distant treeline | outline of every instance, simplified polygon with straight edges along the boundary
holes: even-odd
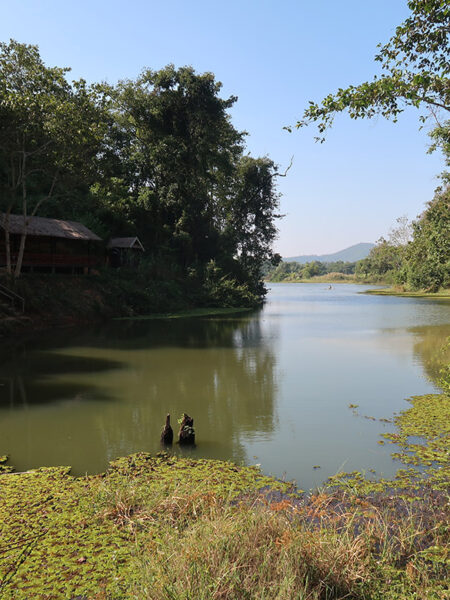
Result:
[[[276,266],[268,269],[266,278],[273,282],[291,281],[301,279],[310,279],[317,276],[321,276],[333,273],[340,273],[350,275],[354,274],[357,263],[340,261],[332,262],[327,262],[313,261],[308,263],[288,262],[283,261]]]
[[[371,250],[368,257],[355,263],[345,263],[341,261],[332,263],[313,262],[305,264],[293,262],[282,262],[277,267],[268,268],[265,278],[274,282],[304,280],[329,275],[330,280],[351,280],[366,282],[396,284],[412,290],[426,290],[431,292],[450,287],[450,191],[448,174],[444,173],[442,177],[442,186],[438,188],[432,201],[428,203],[425,211],[414,221],[410,222],[404,217],[397,218],[397,224],[390,232],[387,239],[381,237]]]
[[[138,236],[147,251],[140,267],[150,279],[182,280],[204,290],[217,303],[259,303],[265,292],[260,276],[263,262],[277,260],[271,249],[275,237],[279,196],[276,190],[277,167],[269,157],[253,158],[245,150],[245,132],[239,131],[232,124],[229,112],[237,97],[220,98],[221,83],[211,73],[197,74],[192,67],[175,68],[172,64],[157,72],[146,68],[138,78],[121,81],[116,85],[101,83],[89,85],[82,79],[70,82],[67,78],[69,69],[45,66],[36,47],[12,41],[0,44],[0,210],[6,217],[4,224],[8,230],[7,214],[36,215],[80,221],[104,239],[121,236]],[[20,276],[20,265],[7,264],[10,275]],[[22,238],[26,244],[26,229]]]

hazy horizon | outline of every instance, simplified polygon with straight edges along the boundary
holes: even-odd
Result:
[[[283,258],[289,258],[293,256],[309,256],[309,255],[313,256],[317,255],[318,256],[335,254],[344,250],[352,248],[361,244],[375,244],[375,242],[367,242],[357,242],[348,246],[339,248],[338,249],[325,252],[309,252],[295,253],[291,255],[283,255]]]

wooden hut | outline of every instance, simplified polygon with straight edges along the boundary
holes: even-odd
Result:
[[[27,217],[27,235],[23,260],[23,271],[33,271],[31,270],[70,272],[85,272],[94,267],[104,263],[104,248],[101,243],[102,239],[79,222],[39,217]],[[24,217],[20,215],[10,215],[8,227],[10,238],[11,260],[13,266],[16,262],[19,250],[20,238],[24,230]],[[2,238],[0,245],[0,266],[6,266],[5,229],[5,215],[0,215],[0,234]]]
[[[121,237],[119,238],[112,238],[107,245],[108,253],[108,260],[110,265],[116,268],[122,266],[134,266],[138,261],[138,257],[140,253],[144,252],[144,248],[138,237]]]

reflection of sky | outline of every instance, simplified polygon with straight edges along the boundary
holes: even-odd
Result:
[[[333,286],[332,291],[320,284],[281,284],[273,286],[264,311],[243,317],[118,323],[82,331],[59,332],[42,340],[38,349],[16,348],[15,355],[0,367],[0,434],[0,453],[12,453],[12,462],[21,468],[45,464],[72,464],[77,472],[102,470],[110,459],[135,451],[159,451],[159,436],[166,412],[171,412],[173,429],[180,414],[185,411],[194,416],[198,446],[189,455],[261,464],[264,471],[297,479],[301,487],[311,487],[341,469],[375,468],[389,475],[396,467],[390,457],[391,447],[378,445],[379,434],[392,426],[365,417],[385,418],[407,407],[404,398],[434,390],[427,377],[437,371],[437,349],[450,332],[449,305],[397,298],[356,295],[361,287],[349,285]],[[348,407],[349,403],[359,405],[357,417]]]
[[[405,397],[435,391],[434,386],[423,376],[427,356],[417,352],[417,331],[411,330],[411,324],[424,326],[419,336],[427,335],[437,345],[444,341],[443,331],[449,335],[450,306],[410,299],[354,295],[360,286],[335,286],[330,292],[321,284],[280,284],[272,286],[272,301],[263,314],[263,332],[272,337],[274,320],[278,326],[276,349],[280,386],[276,408],[279,419],[279,427],[270,442],[247,445],[248,455],[256,455],[267,471],[280,473],[280,453],[283,457],[283,470],[305,487],[320,483],[326,476],[344,469],[374,468],[389,475],[397,468],[390,458],[390,447],[377,445],[379,434],[390,426],[363,417],[384,418],[406,408]],[[357,417],[348,408],[349,403],[359,405]],[[313,472],[312,465],[321,465],[321,469]]]

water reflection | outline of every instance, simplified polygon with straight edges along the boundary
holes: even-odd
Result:
[[[40,345],[46,348],[35,351],[23,346],[0,368],[0,405],[2,450],[12,453],[14,462],[24,468],[41,464],[72,464],[76,472],[102,470],[108,461],[122,454],[140,450],[158,451],[159,434],[167,411],[176,419],[184,410],[194,416],[201,443],[197,454],[245,462],[247,458],[242,441],[243,436],[269,435],[274,430],[275,360],[271,347],[263,341],[260,319],[251,317],[242,319],[208,319],[161,321],[122,322],[74,334],[69,347],[60,331]],[[17,408],[27,409],[26,414],[18,415]]]
[[[434,382],[443,360],[439,350],[450,333],[450,305],[419,300],[359,295],[359,286],[335,286],[332,291],[319,285],[280,284],[272,289],[264,311],[243,317],[109,323],[95,327],[62,330],[4,349],[0,361],[0,454],[11,453],[12,461],[20,470],[40,465],[72,464],[76,473],[102,471],[110,459],[135,451],[158,452],[160,432],[167,412],[171,412],[173,425],[184,410],[195,418],[198,448],[182,450],[195,456],[229,459],[239,462],[260,462],[264,471],[297,479],[304,489],[318,484],[342,468],[348,470],[373,468],[389,477],[398,467],[390,458],[391,447],[378,445],[379,435],[390,426],[378,420],[408,407],[404,398],[436,390],[424,375]],[[352,403],[359,405],[357,417],[347,407]]]
[[[443,367],[450,363],[450,347],[448,347],[447,342],[450,337],[450,325],[441,325],[432,327],[421,327],[411,328],[411,332],[415,338],[414,347],[413,349],[415,358],[423,367],[425,374],[431,382],[437,384],[441,376],[440,372]]]

